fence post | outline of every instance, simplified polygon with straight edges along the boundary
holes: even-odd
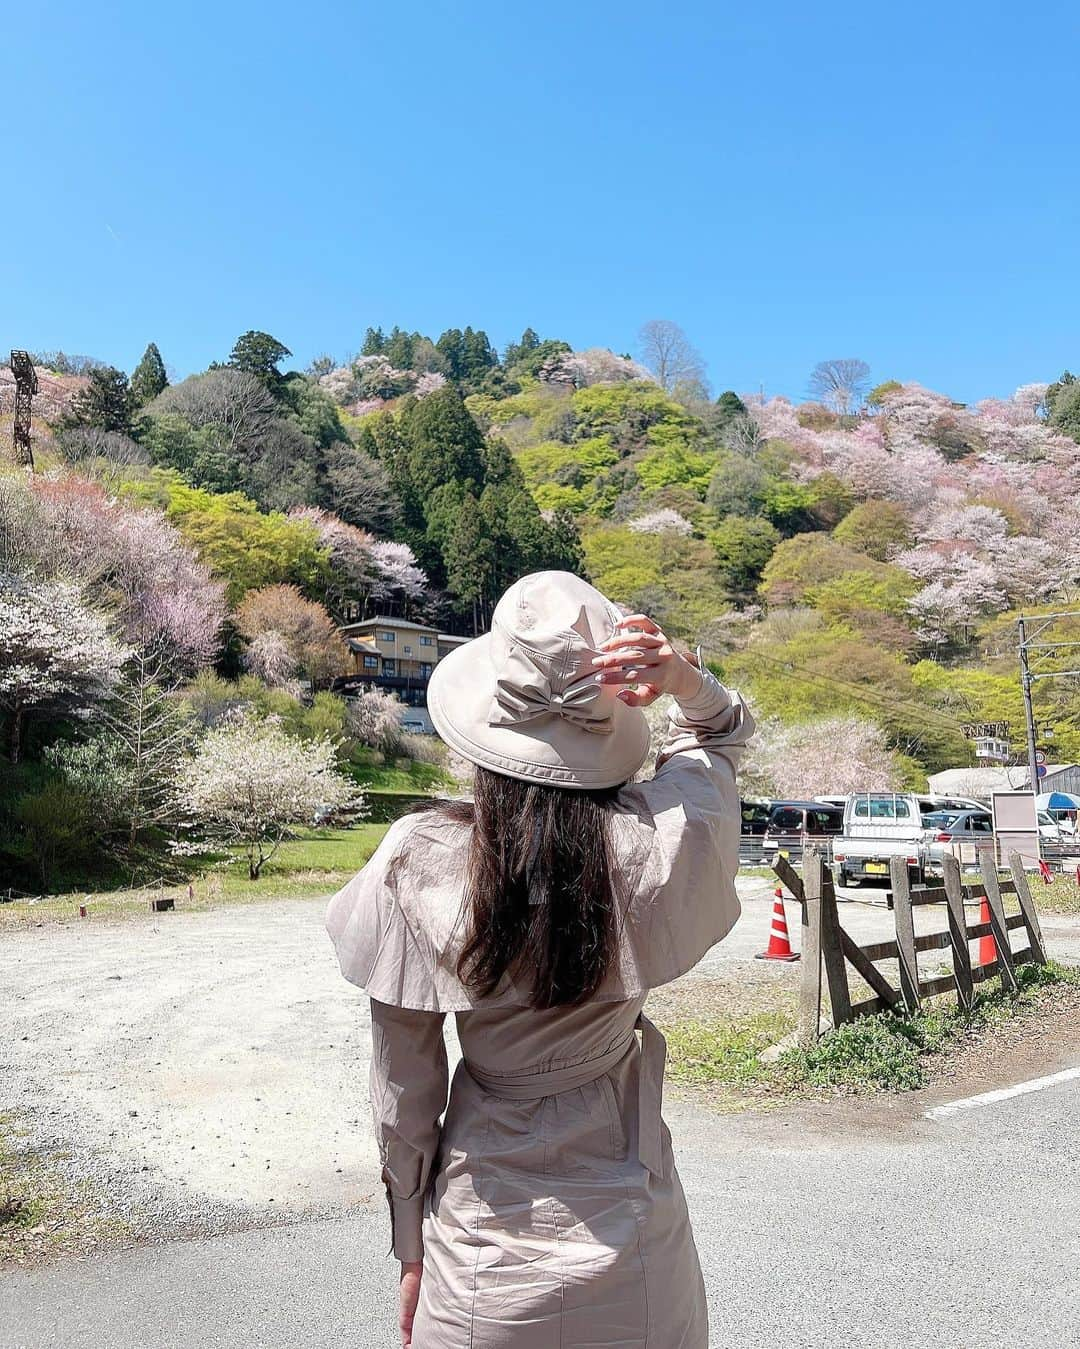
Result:
[[[997,951],[998,967],[1002,988],[1015,993],[1018,987],[1012,956],[1009,932],[1006,923],[999,881],[996,857],[987,850],[981,856],[981,873],[991,916],[990,921]]]
[[[820,1016],[822,961],[821,941],[822,937],[822,870],[816,849],[810,848],[803,857],[803,892],[801,949],[802,959],[798,1032],[798,1041],[801,1046],[808,1048],[816,1044],[820,1036]]]
[[[1040,964],[1046,964],[1046,957],[1040,922],[1032,896],[1021,856],[1013,852],[1009,858],[1010,869],[1016,888],[1016,893],[1025,923],[1030,947],[1035,961]]]
[[[946,853],[943,857],[943,878],[947,902],[950,942],[952,950],[953,967],[959,1005],[964,1008],[970,1008],[974,999],[972,972],[964,902],[964,893],[960,864],[954,855]]]
[[[851,999],[843,950],[833,875],[824,855],[818,853],[816,864],[821,870],[821,918],[822,922],[821,943],[828,985],[833,1027],[851,1020]]]
[[[895,925],[897,940],[901,990],[907,1010],[912,1014],[920,1008],[919,980],[910,889],[910,882],[906,857],[892,857],[890,866]]]

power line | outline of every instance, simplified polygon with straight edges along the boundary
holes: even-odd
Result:
[[[852,684],[829,675],[818,674],[794,663],[764,656],[755,651],[755,658],[786,673],[798,672],[805,676],[803,682],[809,681],[826,688],[839,688],[847,690],[857,699],[878,711],[905,711],[921,720],[925,726],[955,732],[959,731],[959,723],[944,714],[933,713],[922,707],[904,700],[883,698],[868,693],[863,687]]]

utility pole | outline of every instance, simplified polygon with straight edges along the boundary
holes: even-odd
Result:
[[[1025,714],[1030,782],[1030,788],[1033,794],[1037,794],[1038,789],[1037,752],[1036,736],[1031,689],[1032,677],[1029,666],[1025,618],[1021,615],[1018,619],[1020,668]]]

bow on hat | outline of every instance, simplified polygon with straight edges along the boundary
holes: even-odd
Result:
[[[574,643],[576,650],[567,641],[561,658],[553,658],[515,643],[504,653],[488,720],[490,726],[516,726],[550,715],[557,716],[588,732],[609,735],[613,729],[613,711],[608,691],[597,682],[589,660],[593,653],[580,642]],[[568,680],[555,671],[569,659],[579,669],[581,665],[580,657],[584,657],[586,674]]]

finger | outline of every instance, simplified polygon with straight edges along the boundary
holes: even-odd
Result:
[[[601,656],[593,658],[591,664],[601,670],[610,668],[634,665],[641,667],[646,665],[655,666],[661,664],[664,658],[658,650],[627,649],[622,651],[607,653]]]
[[[595,682],[602,684],[633,683],[639,682],[644,678],[651,678],[654,672],[660,668],[656,662],[630,661],[621,666],[602,670],[594,676]]]
[[[634,645],[645,647],[656,648],[665,644],[666,638],[661,634],[652,634],[641,632],[617,633],[600,644],[597,649],[602,652],[613,649]]]
[[[616,696],[630,707],[642,707],[647,706],[653,702],[660,696],[661,691],[657,686],[647,683],[638,685],[635,689],[622,689]]]
[[[648,633],[658,633],[662,630],[653,620],[646,615],[641,613],[626,616],[619,620],[617,626],[621,628],[630,627],[637,627]]]

